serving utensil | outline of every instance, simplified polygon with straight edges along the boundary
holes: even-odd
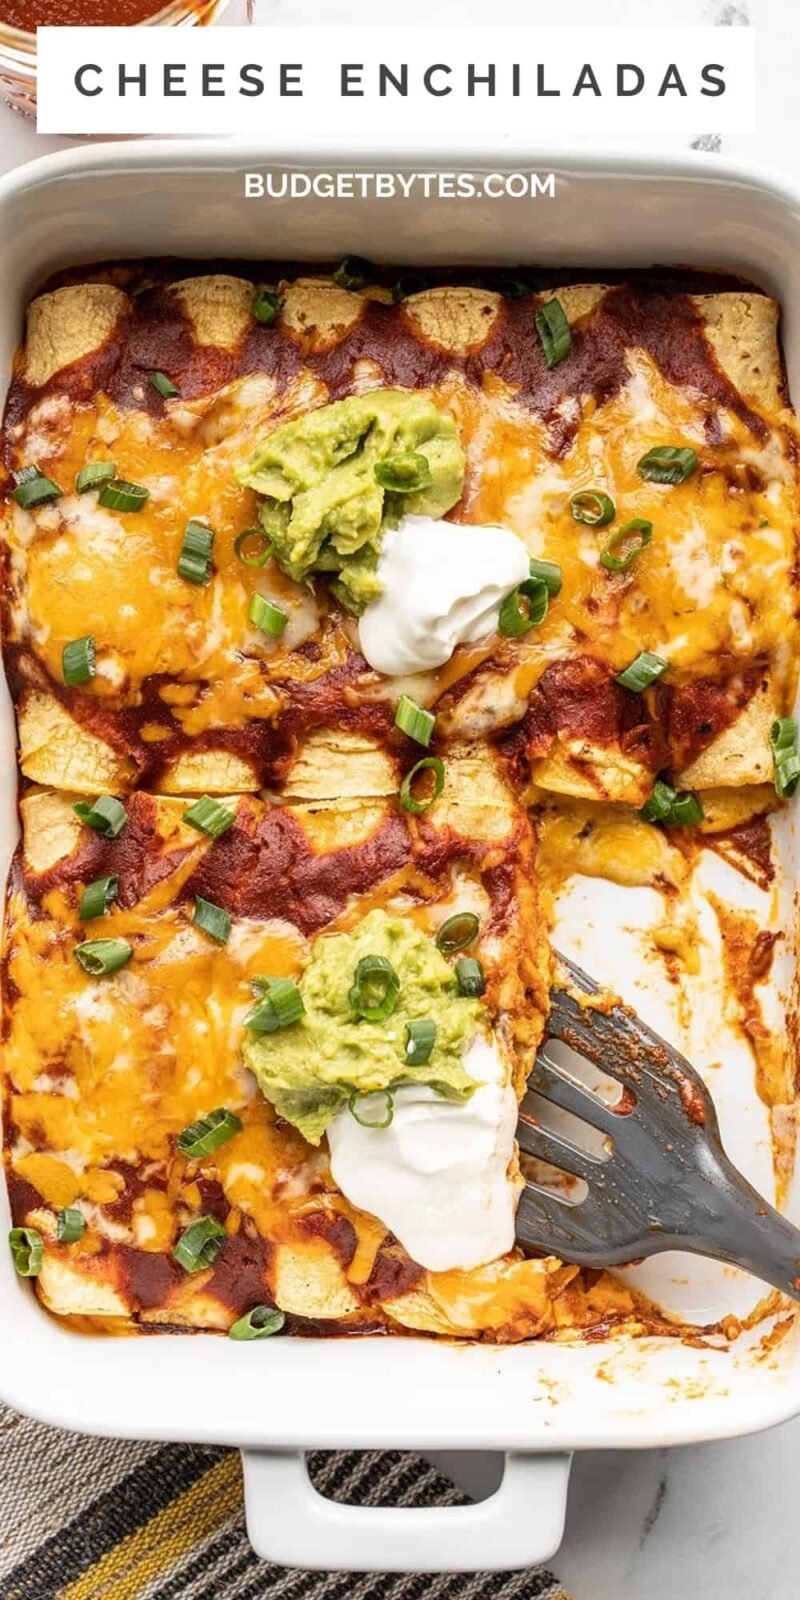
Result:
[[[566,1176],[563,1185],[551,1188],[529,1176],[518,1206],[516,1228],[519,1243],[582,1265],[601,1269],[676,1248],[742,1267],[800,1301],[800,1233],[753,1188],[724,1153],[714,1103],[702,1079],[686,1059],[622,1004],[607,1005],[590,976],[561,956],[559,978],[552,993],[546,1040],[540,1049],[520,1109],[518,1139],[521,1150]],[[613,1106],[569,1070],[553,1047],[556,1040],[623,1086],[622,1097]],[[539,1096],[607,1137],[588,1149],[542,1123]],[[574,1190],[585,1187],[583,1199]]]

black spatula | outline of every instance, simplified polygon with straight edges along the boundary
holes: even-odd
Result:
[[[518,1137],[521,1150],[589,1186],[584,1199],[573,1200],[567,1183],[562,1192],[528,1179],[516,1214],[518,1242],[580,1265],[603,1268],[673,1249],[686,1250],[742,1267],[800,1301],[800,1232],[766,1202],[729,1161],[722,1146],[715,1108],[706,1086],[687,1060],[622,1005],[600,1008],[579,999],[599,994],[596,984],[579,968],[559,957],[560,975],[552,994],[547,1039],[540,1050],[520,1110]],[[606,1135],[603,1153],[590,1152],[537,1122],[534,1093]],[[623,1086],[623,1097],[612,1107],[555,1059],[551,1043],[556,1039]]]

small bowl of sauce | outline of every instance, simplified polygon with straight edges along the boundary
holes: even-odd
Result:
[[[229,0],[156,0],[0,0],[0,92],[13,107],[29,115],[34,115],[36,99],[36,28],[40,26],[179,26],[208,25],[223,11]]]

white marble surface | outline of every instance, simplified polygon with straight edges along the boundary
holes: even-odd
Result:
[[[574,1464],[565,1542],[553,1566],[577,1600],[728,1600],[796,1600],[800,1591],[800,1529],[796,1508],[800,1470],[800,1421],[750,1439],[666,1452],[588,1453]],[[560,0],[557,19],[562,22],[719,22],[732,25],[756,24],[759,35],[759,117],[756,135],[722,140],[722,150],[779,165],[800,167],[800,101],[796,92],[800,65],[800,9],[795,0],[672,0],[667,10],[648,0],[604,0],[601,17],[595,0]],[[262,23],[375,22],[380,14],[365,0],[257,0],[257,19]],[[70,141],[38,137],[31,125],[4,106],[0,107],[0,171],[9,170],[45,151],[66,146]],[[476,0],[405,0],[403,16],[412,25],[441,20],[486,22],[486,8]],[[488,1490],[496,1473],[495,1460],[440,1458],[468,1488]],[[496,24],[538,20],[528,0],[494,0],[491,15]],[[226,21],[245,23],[245,0],[232,0]]]

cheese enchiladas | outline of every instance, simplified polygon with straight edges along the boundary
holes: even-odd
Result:
[[[774,302],[752,289],[708,281],[549,285],[463,274],[392,277],[351,258],[336,270],[178,271],[149,264],[71,276],[32,301],[6,410],[3,522],[4,657],[18,722],[23,837],[8,889],[5,929],[5,1146],[17,1261],[51,1311],[101,1327],[356,1332],[388,1327],[510,1341],[603,1325],[652,1326],[658,1315],[618,1281],[516,1251],[512,1223],[522,1175],[514,1142],[515,1110],[546,1023],[550,924],[559,885],[575,873],[652,886],[666,897],[659,958],[691,961],[687,885],[705,849],[757,882],[770,882],[767,814],[792,792],[800,769],[793,718],[797,649],[795,425],[784,386]],[[732,987],[767,1104],[782,1115],[792,1099],[790,1064],[760,1014],[756,990],[771,953],[719,907]]]

